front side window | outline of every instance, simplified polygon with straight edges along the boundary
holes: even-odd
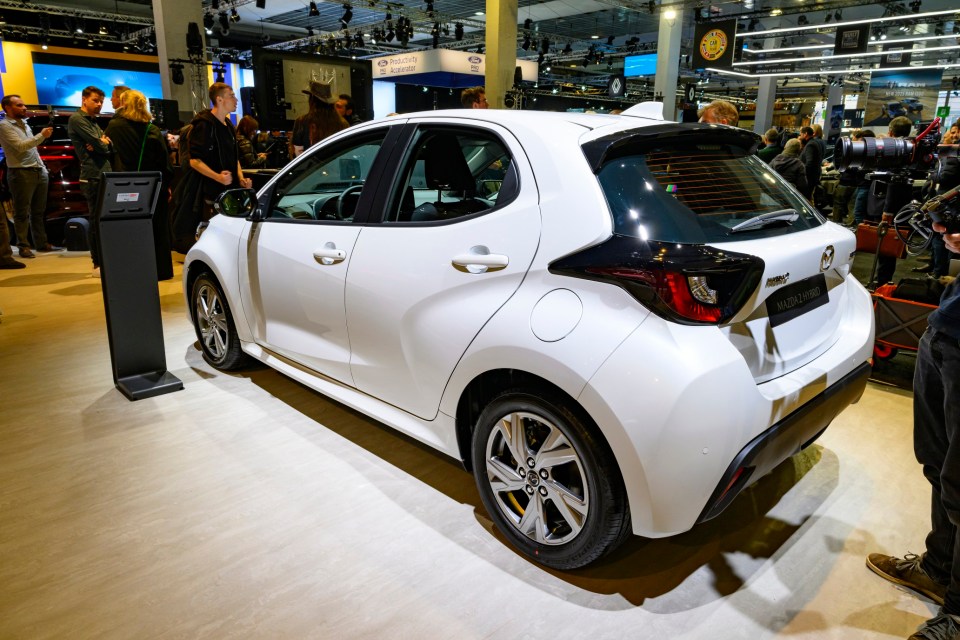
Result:
[[[269,209],[268,219],[289,219],[327,221],[352,221],[361,194],[368,180],[371,169],[386,136],[386,129],[381,129],[364,136],[325,148],[316,149],[304,160],[289,170],[275,185],[273,201]]]
[[[666,242],[701,243],[749,239],[792,232],[817,226],[823,223],[811,206],[767,165],[743,148],[732,144],[716,143],[693,143],[688,140],[681,143],[662,143],[608,160],[597,174],[613,216],[615,233]]]
[[[478,130],[437,128],[425,128],[418,131],[406,160],[402,166],[399,183],[386,217],[386,222],[441,222],[487,211],[512,199],[517,191],[516,171],[510,154],[503,142],[491,132]]]

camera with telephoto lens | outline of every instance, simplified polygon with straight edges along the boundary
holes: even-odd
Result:
[[[933,167],[940,138],[940,118],[936,118],[917,138],[867,138],[857,141],[846,138],[840,138],[835,145],[834,164],[838,171],[849,169],[862,169],[878,174],[897,174],[905,176],[910,174],[929,171]]]

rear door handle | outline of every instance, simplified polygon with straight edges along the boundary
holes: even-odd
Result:
[[[452,263],[458,270],[465,271],[472,273],[484,273],[490,271],[495,271],[503,269],[508,266],[509,260],[508,256],[501,254],[493,254],[485,247],[474,247],[468,252],[453,256]]]

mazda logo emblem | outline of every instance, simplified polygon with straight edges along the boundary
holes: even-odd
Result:
[[[830,244],[824,251],[821,257],[820,266],[820,271],[826,271],[830,269],[832,265],[835,255],[835,251],[834,247]]]

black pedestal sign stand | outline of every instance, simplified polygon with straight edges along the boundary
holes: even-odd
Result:
[[[157,172],[104,172],[101,189],[99,234],[101,249],[101,278],[114,380],[118,389],[130,400],[147,398],[183,389],[182,382],[166,370],[166,365],[153,237],[152,217],[161,189],[161,174]]]

